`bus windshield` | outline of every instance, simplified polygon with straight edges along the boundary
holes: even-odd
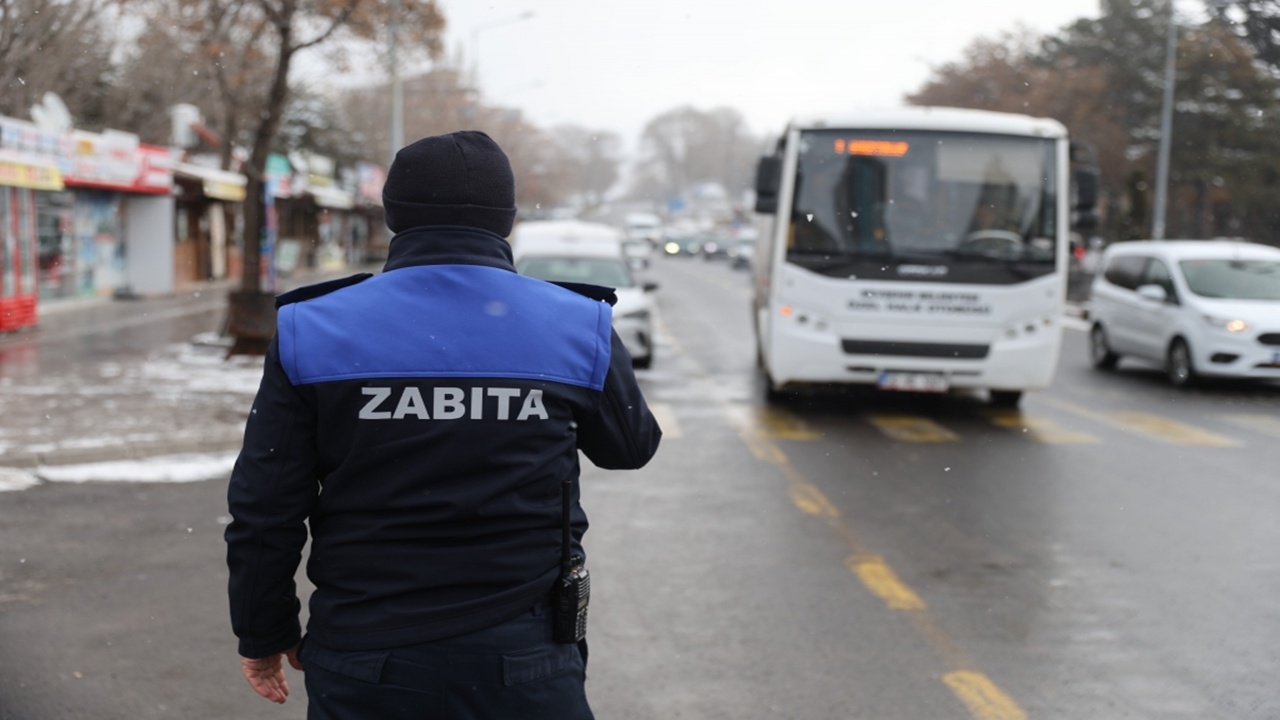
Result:
[[[812,130],[801,134],[797,175],[788,238],[787,261],[821,273],[839,276],[895,278],[952,282],[1013,283],[1053,272],[1057,251],[1057,179],[1053,140],[957,132],[839,130]]]

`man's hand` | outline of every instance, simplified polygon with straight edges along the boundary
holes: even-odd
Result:
[[[254,690],[263,697],[275,703],[284,703],[290,693],[283,669],[282,657],[287,657],[290,665],[296,670],[302,671],[303,667],[297,657],[297,646],[279,654],[260,659],[240,658],[244,676]]]

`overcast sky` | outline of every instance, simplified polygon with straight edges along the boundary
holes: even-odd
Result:
[[[757,135],[778,133],[789,116],[830,109],[897,104],[903,95],[919,88],[934,67],[956,58],[975,37],[989,37],[1021,25],[1046,33],[1082,17],[1097,17],[1099,0],[514,0],[439,0],[448,21],[447,48],[478,60],[480,86],[489,102],[521,108],[539,126],[571,123],[618,132],[630,146],[649,118],[687,103],[704,110],[719,106],[737,107]]]

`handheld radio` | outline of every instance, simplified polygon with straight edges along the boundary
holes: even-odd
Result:
[[[582,557],[571,553],[571,531],[570,524],[572,479],[567,478],[562,484],[562,533],[561,574],[552,590],[553,618],[553,640],[558,643],[576,643],[585,638],[590,594],[590,579]]]

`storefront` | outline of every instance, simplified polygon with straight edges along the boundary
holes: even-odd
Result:
[[[102,133],[74,131],[70,167],[64,177],[68,193],[46,196],[41,203],[40,237],[41,243],[42,293],[45,297],[162,295],[173,291],[172,252],[173,180],[169,148],[141,144],[135,134],[109,130]]]
[[[305,269],[339,270],[350,264],[354,236],[352,213],[355,203],[353,194],[340,188],[335,178],[335,164],[332,159],[314,154],[294,153],[286,160],[292,173],[288,181],[274,183],[274,207],[278,239],[275,257],[275,269],[283,276]],[[283,163],[277,162],[276,172],[283,170]]]
[[[354,238],[352,228],[352,209],[355,204],[350,193],[331,187],[309,187],[307,193],[311,202],[316,222],[316,236],[315,267],[326,271],[337,270],[348,267]]]
[[[37,325],[38,278],[38,238],[36,204],[36,193],[41,190],[58,191],[62,189],[61,177],[56,166],[0,158],[0,333]]]
[[[35,193],[38,251],[38,290],[41,301],[53,301],[77,296],[79,292],[76,277],[75,248],[73,226],[74,193],[69,191],[47,191]]]
[[[40,294],[40,199],[45,195],[62,193],[64,187],[62,158],[67,146],[63,138],[40,130],[30,123],[0,116],[0,332],[7,332],[37,325],[37,307]]]
[[[177,283],[182,285],[239,276],[241,267],[243,226],[242,205],[246,197],[247,178],[242,174],[194,164],[180,162],[174,165],[174,176],[177,189],[177,205],[175,221],[173,265]]]
[[[380,166],[361,161],[355,167],[356,179],[355,205],[352,217],[352,234],[351,261],[353,265],[384,261],[387,256],[390,234],[385,225],[385,216],[381,200],[382,188],[385,182],[385,171]]]

